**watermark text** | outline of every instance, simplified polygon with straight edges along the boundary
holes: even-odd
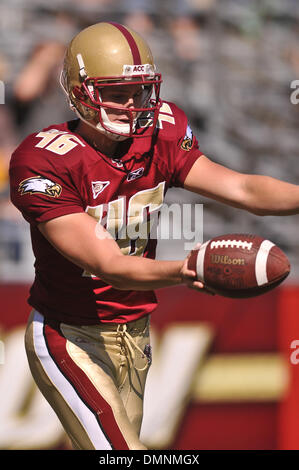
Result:
[[[291,93],[290,97],[290,100],[292,104],[297,105],[299,102],[299,80],[293,80],[290,85],[290,88],[295,90]]]
[[[5,104],[5,86],[4,82],[0,80],[0,104]]]
[[[291,354],[290,356],[290,360],[291,364],[296,365],[299,363],[299,340],[293,340],[290,345],[290,348],[294,350]]]
[[[135,241],[138,246],[146,245],[147,241],[151,239],[156,240],[180,240],[183,244],[186,251],[193,249],[196,244],[203,242],[203,204],[177,204],[179,203],[157,205],[153,204],[129,204],[127,214],[125,210],[125,198],[123,197],[111,203],[102,205],[97,213],[98,223],[96,227],[96,236],[101,239],[107,236],[101,227],[104,227],[114,239],[121,243],[122,247],[126,246],[126,242]]]
[[[3,365],[5,361],[5,349],[4,342],[0,340],[0,365]]]

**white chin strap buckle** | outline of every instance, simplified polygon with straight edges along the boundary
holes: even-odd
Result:
[[[99,122],[96,126],[97,130],[104,131],[111,138],[114,140],[124,140],[130,137],[130,124],[126,124],[114,123],[110,121],[106,112],[102,107],[101,112],[101,116],[103,125]],[[134,119],[132,128],[132,132],[135,131],[137,119]]]

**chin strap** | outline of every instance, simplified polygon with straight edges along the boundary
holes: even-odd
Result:
[[[103,108],[100,111],[103,124],[99,123],[95,125],[95,128],[101,132],[105,133],[110,139],[117,141],[121,141],[126,139],[130,137],[130,124],[119,124],[115,123],[115,124],[110,121],[106,112]],[[133,122],[132,133],[135,131],[136,125],[136,118]]]

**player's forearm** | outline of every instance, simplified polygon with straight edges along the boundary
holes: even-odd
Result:
[[[103,280],[117,289],[124,290],[150,290],[175,285],[182,284],[181,270],[183,265],[183,261],[162,261],[130,256],[119,255],[112,258],[108,268],[107,266],[104,272],[98,274]]]
[[[290,215],[299,213],[299,186],[275,179],[267,176],[253,175],[247,175],[244,186],[245,190],[244,207],[251,212],[257,215]]]
[[[149,259],[136,256],[123,255],[116,242],[106,230],[91,217],[86,214],[77,213],[55,218],[39,225],[40,231],[46,238],[64,257],[87,273],[91,273],[116,288],[122,290],[149,290],[189,282],[181,273],[184,261],[162,261]]]

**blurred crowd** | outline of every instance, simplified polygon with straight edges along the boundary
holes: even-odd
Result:
[[[175,102],[184,109],[200,142],[201,150],[211,158],[239,171],[266,174],[299,184],[299,149],[298,140],[299,106],[291,103],[291,82],[299,78],[299,2],[295,0],[183,0],[63,0],[3,0],[0,5],[0,80],[4,83],[5,93],[0,105],[0,280],[23,280],[31,276],[31,265],[28,261],[29,242],[27,226],[9,201],[8,165],[11,152],[26,135],[53,123],[58,123],[74,117],[58,84],[59,72],[67,43],[82,28],[98,21],[116,21],[130,26],[146,38],[152,49],[157,66],[163,77],[162,98]],[[239,231],[256,233],[271,239],[288,252],[294,266],[293,275],[299,277],[299,243],[296,225],[299,217],[270,217],[260,218],[213,202],[179,190],[173,190],[168,195],[168,202],[176,201],[178,191],[182,202],[204,203],[204,239],[220,234]]]

